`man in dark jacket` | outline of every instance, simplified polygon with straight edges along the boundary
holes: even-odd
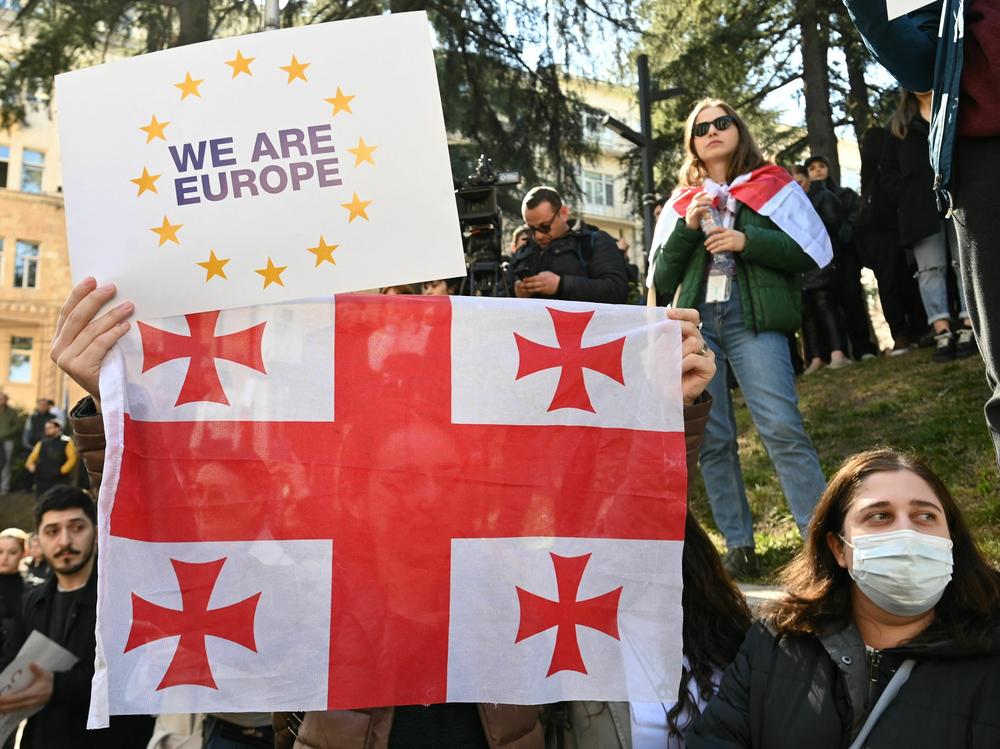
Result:
[[[16,712],[41,707],[40,711],[28,720],[20,745],[24,749],[54,749],[58,747],[117,749],[124,747],[144,747],[152,734],[153,720],[148,716],[117,716],[111,719],[109,729],[90,731],[86,729],[95,659],[97,582],[96,561],[96,507],[88,495],[76,488],[60,485],[52,488],[41,497],[35,511],[35,521],[43,551],[53,570],[53,577],[44,584],[25,593],[20,617],[10,620],[1,667],[13,660],[32,630],[37,630],[64,647],[79,659],[74,668],[56,674],[31,663],[33,681],[22,691],[0,697],[0,713]]]
[[[37,400],[35,411],[29,416],[25,423],[22,435],[22,444],[27,450],[31,450],[44,436],[44,425],[51,420],[57,418],[57,414],[52,410],[53,402],[46,398],[41,398]]]
[[[551,187],[539,186],[530,190],[522,201],[522,214],[532,239],[514,255],[511,263],[518,277],[514,287],[516,296],[523,298],[535,297],[608,303],[626,303],[630,291],[621,254],[614,239],[606,233],[577,220],[570,221],[570,212],[557,191]]]
[[[861,161],[861,202],[855,226],[855,235],[859,257],[863,264],[872,269],[876,277],[882,309],[894,342],[890,356],[901,355],[916,347],[916,343],[927,330],[928,323],[913,272],[909,267],[901,241],[896,206],[881,174],[880,166],[888,135],[884,127],[874,126],[866,130],[859,145]]]
[[[837,276],[837,296],[844,315],[852,356],[856,359],[869,359],[875,356],[876,350],[872,341],[871,326],[860,281],[861,265],[854,245],[854,224],[859,204],[858,195],[852,190],[841,186],[830,176],[828,163],[824,156],[813,155],[804,163],[811,182],[821,182],[839,199],[843,213],[835,236],[831,233]]]
[[[25,469],[34,475],[36,497],[39,497],[55,484],[68,483],[72,480],[77,463],[77,455],[73,442],[64,434],[62,421],[54,418],[44,424],[44,438],[36,443],[26,460]]]

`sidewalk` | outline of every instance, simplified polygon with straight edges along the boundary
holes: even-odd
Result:
[[[783,595],[783,591],[779,586],[771,585],[763,585],[744,583],[738,583],[737,585],[746,598],[747,602],[754,614],[759,613],[761,607],[768,602],[779,599]]]

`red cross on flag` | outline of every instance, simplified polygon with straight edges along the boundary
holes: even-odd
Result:
[[[551,301],[344,296],[330,300],[248,308],[140,322],[104,364],[101,383],[108,446],[100,502],[98,651],[90,725],[103,725],[109,714],[305,710],[464,701],[532,704],[575,699],[658,701],[676,698],[681,659],[680,566],[686,495],[679,328],[658,309]]]

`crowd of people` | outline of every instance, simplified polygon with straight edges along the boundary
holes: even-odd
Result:
[[[38,398],[34,411],[27,415],[10,403],[7,395],[0,393],[0,495],[8,495],[13,488],[33,490],[37,497],[53,485],[78,481],[77,470],[79,463],[75,446],[66,432],[66,417],[51,398]],[[16,473],[15,466],[22,458],[23,464]]]
[[[80,660],[69,672],[53,673],[33,664],[28,688],[0,696],[0,713],[41,708],[26,725],[20,746],[189,748],[486,747],[490,749],[700,747],[886,746],[991,748],[1000,746],[1000,573],[983,558],[947,485],[918,457],[884,447],[849,456],[829,480],[824,475],[798,409],[792,345],[801,328],[806,373],[877,356],[859,281],[862,265],[874,270],[897,357],[929,337],[937,362],[981,352],[993,393],[985,410],[992,437],[1000,448],[1000,404],[993,309],[998,275],[984,255],[996,218],[989,208],[993,166],[998,158],[995,107],[968,94],[999,93],[987,66],[997,50],[987,32],[1000,30],[1000,14],[979,3],[964,30],[978,44],[962,66],[949,23],[961,22],[962,0],[949,0],[890,25],[870,3],[846,2],[869,47],[907,88],[888,127],[871,129],[863,138],[861,195],[837,185],[820,153],[789,169],[802,188],[787,192],[788,174],[764,159],[741,115],[723,100],[701,100],[686,121],[679,189],[658,204],[658,230],[648,268],[649,295],[682,327],[681,383],[688,468],[702,473],[716,525],[726,540],[724,557],[689,512],[682,558],[683,670],[676,703],[569,702],[552,705],[433,705],[262,715],[159,716],[113,716],[108,730],[85,731],[95,650],[96,512],[90,495],[58,479],[78,451],[98,487],[104,446],[98,373],[104,356],[126,331],[133,306],[126,302],[103,313],[116,290],[87,278],[73,290],[61,313],[51,355],[89,395],[72,411],[77,452],[41,402],[24,429],[40,494],[35,509],[36,546],[16,529],[0,532],[0,611],[5,665],[34,628],[67,647]],[[515,296],[628,304],[639,279],[619,242],[575,218],[558,190],[542,185],[528,192],[522,203],[523,224],[510,239],[510,286]],[[733,580],[756,572],[753,530],[738,454],[729,375],[741,389],[803,538],[802,548],[782,573],[783,597],[752,613]],[[463,278],[384,288],[383,294],[452,294],[462,291]],[[9,466],[16,437],[0,397],[0,434]],[[955,116],[960,83],[964,115]]]

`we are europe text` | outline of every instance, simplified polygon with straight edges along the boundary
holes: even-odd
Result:
[[[319,188],[341,185],[338,157],[328,155],[335,153],[330,124],[309,126],[304,129],[292,128],[278,130],[274,137],[265,132],[257,132],[249,158],[249,167],[229,169],[239,164],[233,137],[224,137],[183,144],[180,148],[169,145],[170,153],[179,176],[174,181],[177,206],[200,203],[203,199],[209,201],[222,201],[228,198],[238,199],[248,195],[255,197],[262,191],[269,194],[277,194],[289,189],[297,191],[313,179]],[[207,170],[204,174],[187,174]]]

